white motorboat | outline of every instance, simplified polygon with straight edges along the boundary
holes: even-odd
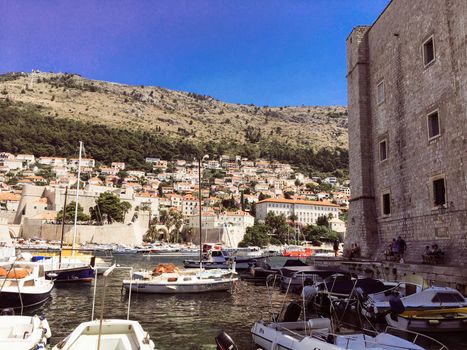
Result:
[[[53,348],[53,350],[78,350],[87,349],[120,350],[155,350],[155,343],[150,339],[149,334],[145,332],[139,322],[135,321],[129,319],[130,311],[130,297],[128,302],[127,319],[104,319],[105,298],[106,294],[107,277],[117,266],[113,265],[103,273],[104,280],[103,285],[103,294],[99,320],[94,320],[95,300],[97,288],[97,277],[94,287],[94,294],[91,321],[81,323],[72,333]]]
[[[365,349],[421,350],[425,348],[415,343],[421,339],[428,339],[434,347],[430,346],[429,349],[448,350],[445,346],[434,339],[418,334],[414,335],[414,341],[410,341],[393,335],[388,332],[368,334],[368,332],[349,332],[341,334],[336,334],[331,331],[331,323],[329,319],[325,318],[316,318],[305,321],[285,322],[273,322],[268,324],[262,321],[256,322],[251,329],[254,343],[264,350],[308,350],[312,349],[329,350],[354,349],[358,350]]]
[[[467,299],[458,291],[452,288],[432,286],[423,290],[418,290],[412,294],[399,294],[396,288],[393,293],[388,293],[369,296],[370,300],[369,307],[377,315],[383,315],[387,323],[392,326],[401,329],[422,332],[462,332],[467,330]]]
[[[155,349],[155,345],[148,335],[137,321],[114,319],[106,319],[101,322],[97,320],[81,323],[70,335],[55,346],[52,350],[68,350],[99,349],[98,344],[100,344],[100,349],[111,350],[151,350]]]
[[[138,253],[138,249],[127,246],[123,244],[119,244],[113,247],[112,252],[114,255],[119,254],[134,254]]]
[[[132,279],[123,281],[124,288],[139,293],[161,293],[165,294],[182,293],[199,293],[231,290],[234,283],[238,280],[237,273],[233,270],[220,269],[214,270],[206,270],[200,269],[194,270],[180,270],[171,264],[160,264],[152,271],[133,272]]]
[[[23,308],[38,305],[46,301],[50,296],[54,283],[53,281],[46,280],[43,266],[34,263],[18,262],[2,264],[0,268],[0,308]]]
[[[398,291],[402,288],[398,286],[391,291],[396,292],[405,309],[409,310],[413,309],[418,310],[427,310],[453,308],[458,308],[467,307],[467,300],[460,292],[453,288],[445,287],[432,286],[422,290],[421,286],[415,287],[412,293],[405,292],[400,295]],[[390,302],[394,294],[387,291],[368,295],[371,300],[376,312],[383,312],[391,309]],[[407,288],[403,288],[404,292]]]
[[[6,316],[0,316],[0,349],[17,350],[45,349],[49,338],[51,337],[51,332],[47,320],[38,316],[18,316],[8,315]]]

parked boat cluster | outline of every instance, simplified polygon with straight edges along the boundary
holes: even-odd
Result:
[[[386,281],[354,275],[340,269],[311,266],[296,258],[289,258],[282,267],[271,268],[263,251],[252,248],[236,252],[220,245],[206,243],[201,248],[201,259],[185,259],[183,268],[170,263],[147,266],[145,270],[135,271],[131,268],[129,277],[121,281],[122,287],[131,297],[131,293],[159,294],[235,292],[235,286],[240,278],[248,282],[263,283],[272,293],[276,288],[287,294],[281,309],[271,310],[272,318],[259,320],[251,326],[252,341],[258,349],[271,350],[294,349],[448,349],[442,343],[427,335],[437,332],[463,332],[467,330],[467,299],[455,289],[437,286],[426,287],[415,283]],[[40,349],[45,347],[53,331],[43,316],[21,316],[24,309],[38,306],[49,298],[55,283],[86,282],[96,279],[93,287],[97,288],[97,280],[104,279],[102,303],[105,303],[105,286],[108,275],[117,267],[112,259],[104,259],[76,254],[72,257],[61,256],[34,255],[23,250],[21,254],[0,265],[0,307],[5,312],[0,318],[0,349]],[[130,319],[105,319],[102,312],[98,318],[93,305],[93,315],[90,321],[82,323],[53,349],[77,349],[92,348],[99,344],[101,349],[154,349],[158,339],[152,340],[139,323]],[[224,332],[215,339],[218,349],[237,349],[235,342]],[[126,255],[138,254],[129,250]]]

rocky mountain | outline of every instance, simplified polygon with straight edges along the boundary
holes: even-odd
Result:
[[[6,101],[10,105],[33,107],[38,115],[61,120],[73,121],[127,131],[131,133],[148,132],[183,142],[204,143],[208,142],[221,145],[236,145],[235,152],[242,144],[255,151],[255,156],[264,156],[261,151],[267,146],[284,145],[293,149],[307,149],[317,153],[320,149],[347,151],[347,108],[337,106],[263,107],[222,102],[211,97],[194,93],[177,91],[153,86],[134,86],[87,79],[76,74],[35,72],[33,73],[9,73],[0,75],[0,101]]]

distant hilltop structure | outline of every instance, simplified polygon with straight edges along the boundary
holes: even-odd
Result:
[[[467,148],[466,139],[467,117],[466,103],[467,80],[467,57],[465,16],[467,12],[467,2],[463,0],[439,1],[414,0],[410,1],[392,0],[372,26],[355,27],[347,39],[347,67],[349,114],[350,173],[352,196],[349,214],[347,244],[359,243],[365,256],[381,257],[393,238],[401,236],[407,241],[407,259],[422,262],[422,253],[426,246],[437,244],[446,254],[446,264],[462,265],[467,259]]]

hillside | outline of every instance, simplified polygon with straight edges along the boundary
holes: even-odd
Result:
[[[0,100],[3,110],[15,111],[17,117],[50,118],[50,123],[58,125],[76,123],[83,126],[93,126],[114,132],[124,131],[123,135],[146,135],[160,141],[188,145],[196,145],[211,153],[229,153],[236,152],[253,158],[263,156],[289,161],[312,170],[330,172],[345,167],[347,143],[347,110],[343,107],[262,107],[225,103],[208,96],[170,90],[158,87],[132,86],[86,79],[75,74],[49,73],[8,73],[0,76]],[[323,157],[327,157],[335,151],[344,155],[334,166],[323,167],[311,164],[309,160],[301,159],[323,153]],[[163,147],[154,150],[145,146],[134,152],[150,152],[139,157],[164,155],[155,153],[163,151]],[[191,150],[179,151],[172,156],[185,156]],[[54,151],[66,152],[51,141]]]

